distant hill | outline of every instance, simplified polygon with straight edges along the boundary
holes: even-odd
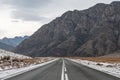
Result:
[[[8,45],[10,45],[16,47],[18,45],[24,40],[28,38],[28,36],[20,37],[19,35],[18,37],[10,38],[6,38],[6,37],[0,40],[0,42],[4,43]]]
[[[33,56],[100,56],[116,52],[116,51],[120,50],[120,1],[115,1],[110,4],[99,3],[92,7],[88,9],[80,11],[79,10],[69,11],[63,14],[62,16],[55,19],[49,23],[44,25],[37,31],[31,36],[27,39],[22,42],[21,44],[16,47],[15,52],[19,52],[17,53]]]
[[[108,54],[100,57],[105,58],[120,58],[120,52],[114,52],[116,53]]]
[[[1,43],[0,41],[0,49],[9,50],[13,50],[15,48],[12,46],[8,45],[4,43]]]

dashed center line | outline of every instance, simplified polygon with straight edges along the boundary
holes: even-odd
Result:
[[[61,80],[69,80],[66,67],[63,59],[62,69]]]
[[[63,59],[62,69],[61,80],[64,80],[64,61]]]
[[[66,67],[64,67],[64,71],[66,72]]]
[[[67,73],[65,73],[65,80],[69,80],[68,77]]]

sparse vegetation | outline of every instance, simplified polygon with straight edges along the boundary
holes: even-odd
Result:
[[[2,70],[5,69],[3,70],[7,69],[16,68],[27,67],[27,66],[39,64],[50,60],[53,58],[29,58],[23,59],[17,58],[13,58],[9,56],[3,56],[5,57],[1,57],[0,60],[0,67]]]
[[[70,57],[74,59],[79,59],[92,61],[99,62],[104,62],[115,63],[113,62],[119,63],[120,62],[120,58],[108,58],[96,57]]]
[[[53,59],[54,58],[46,57],[41,57],[33,58],[31,57],[18,54],[4,50],[0,49],[0,70],[14,69],[18,68],[27,67],[27,66],[39,64]]]

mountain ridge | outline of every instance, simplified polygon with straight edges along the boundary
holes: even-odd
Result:
[[[18,36],[17,36],[13,38],[9,38],[5,37],[2,39],[0,39],[0,42],[4,43],[8,45],[14,46],[15,47],[23,41],[23,40],[28,38],[28,36],[22,36],[24,37]]]
[[[25,40],[19,45],[18,45],[14,51],[18,53],[19,53],[32,56],[100,56],[115,52],[116,51],[120,50],[120,23],[119,25],[120,19],[120,1],[115,1],[110,4],[103,4],[101,3],[89,8],[89,9],[84,10],[80,11],[79,10],[69,11],[65,13],[60,17],[58,17],[49,23],[44,25],[37,31],[31,36],[26,40]]]

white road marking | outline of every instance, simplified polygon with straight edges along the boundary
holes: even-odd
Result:
[[[64,69],[65,73],[67,71],[65,66]]]
[[[64,80],[64,61],[63,59],[62,69],[61,80]]]
[[[61,80],[69,80],[66,68],[64,61],[64,58],[63,60],[62,69]]]
[[[65,73],[65,80],[69,80],[68,77],[67,73]]]

